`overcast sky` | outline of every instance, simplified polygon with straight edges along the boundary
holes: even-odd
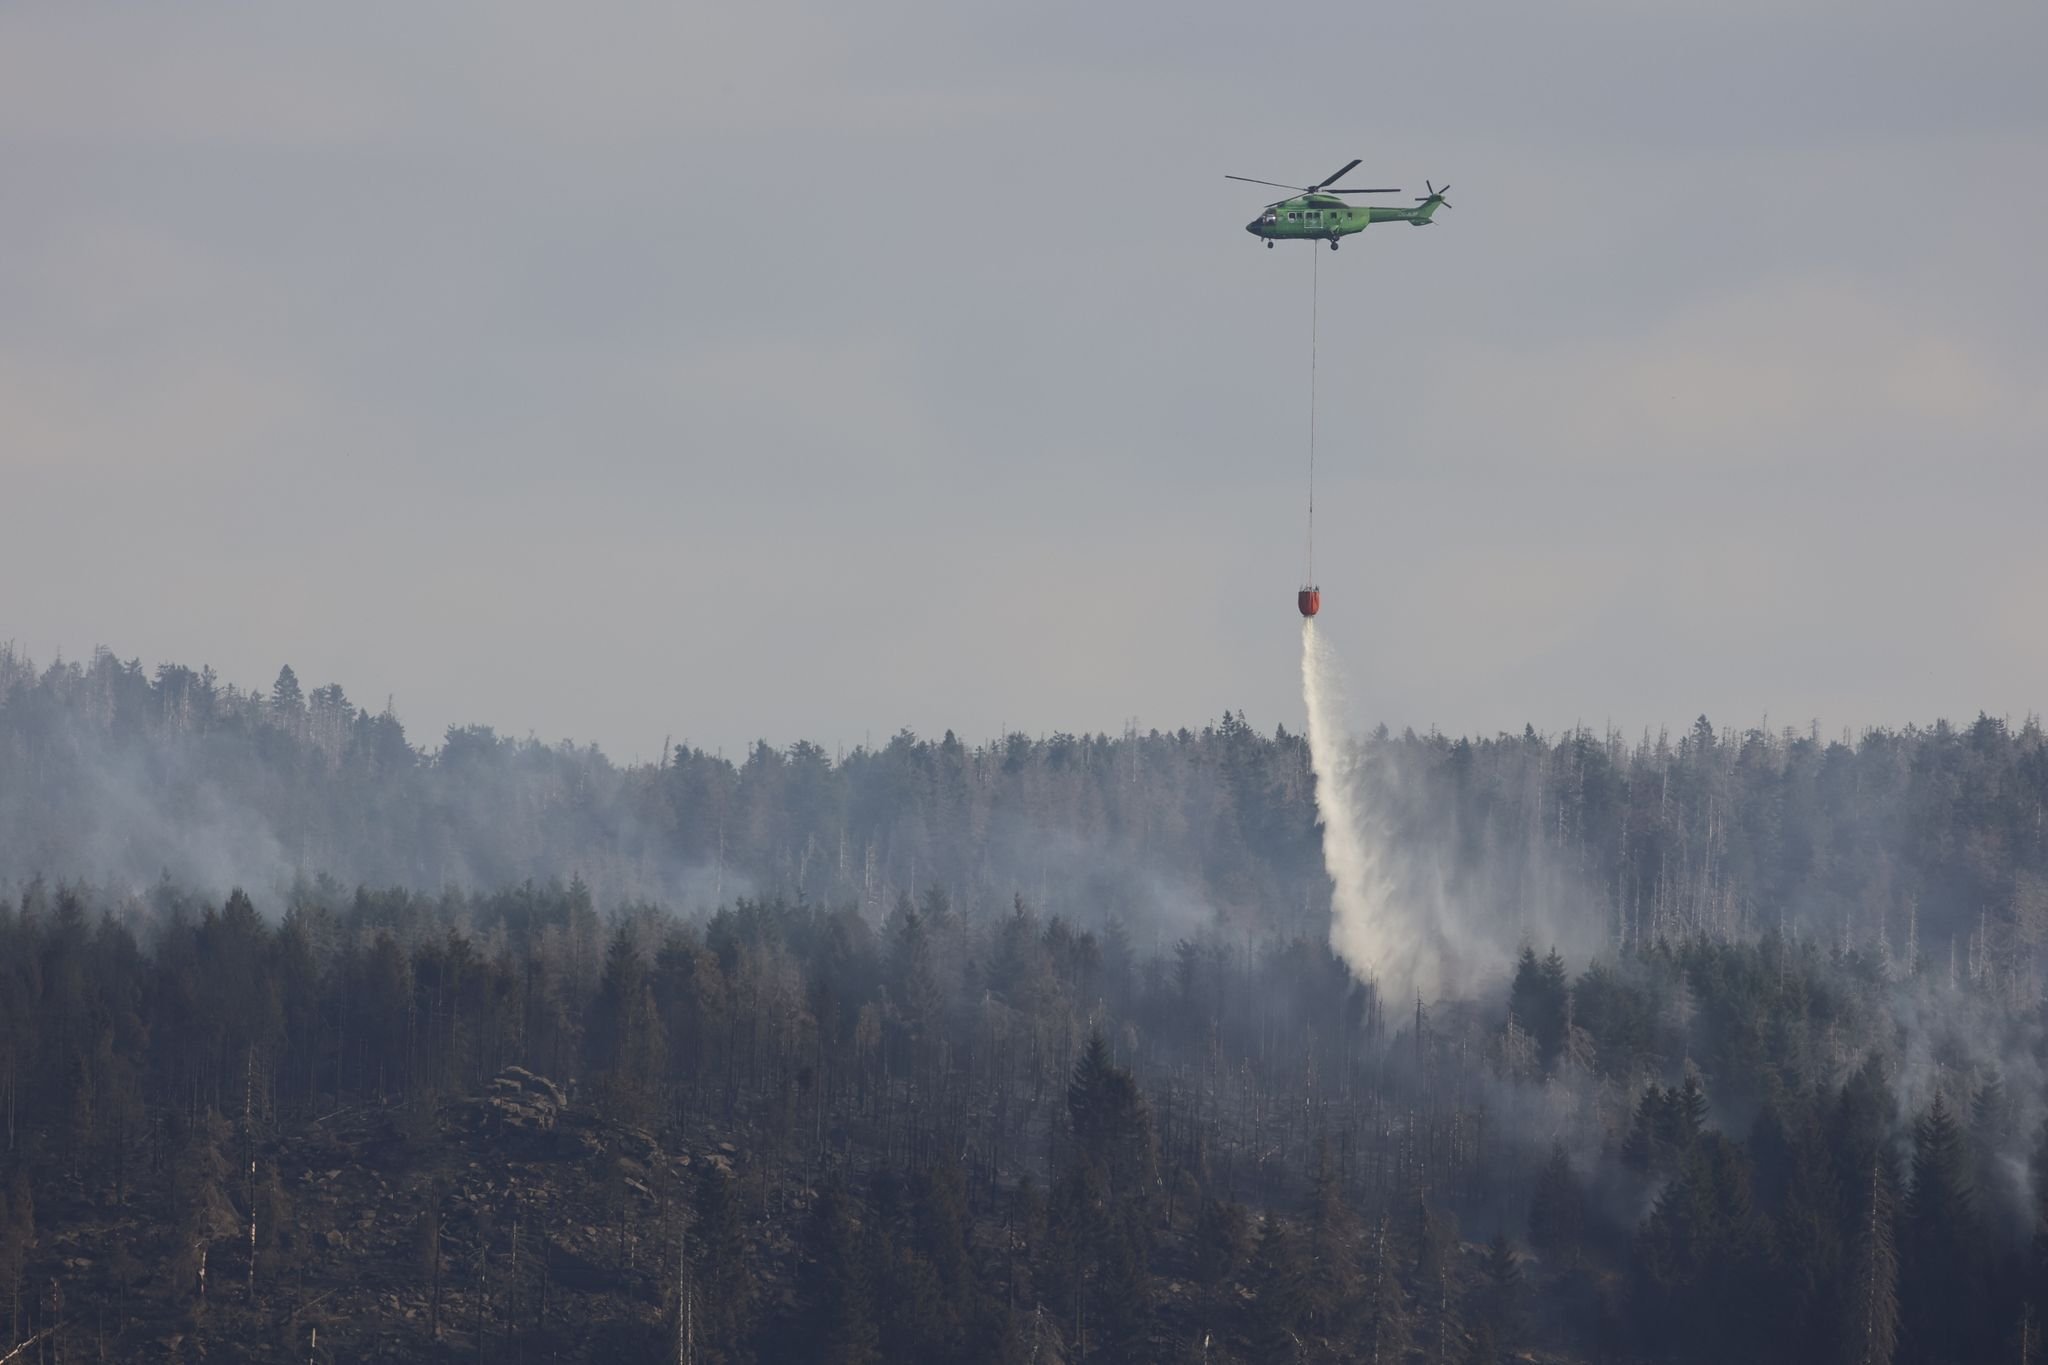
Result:
[[[2025,3],[1218,4],[489,4],[5,6],[0,27],[0,632],[43,662],[101,645],[266,686],[281,663],[398,712],[421,740],[460,720],[652,758],[665,734],[733,752],[753,737],[850,745],[892,733],[1190,726],[1241,707],[1258,726],[1299,725],[1298,625],[1311,261],[1323,286],[1318,571],[1355,721],[1462,731],[1716,722],[1848,726],[2040,710],[2048,696],[2048,256],[2048,5]],[[1261,247],[1242,230],[1267,196],[1223,173],[1305,183],[1360,156],[1353,183],[1455,186],[1433,228],[1375,227],[1337,252]]]

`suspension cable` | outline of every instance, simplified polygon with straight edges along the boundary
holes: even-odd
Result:
[[[1308,431],[1308,496],[1304,587],[1315,586],[1313,545],[1317,410],[1317,359],[1319,324],[1319,268],[1320,252],[1315,249],[1317,244],[1312,238],[1309,244],[1312,263],[1311,352],[1311,386]]]

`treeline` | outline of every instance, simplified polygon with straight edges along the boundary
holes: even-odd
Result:
[[[1381,1000],[1314,937],[1198,935],[1158,952],[1017,901],[997,914],[968,913],[936,888],[874,920],[856,905],[749,899],[689,921],[645,905],[600,912],[583,885],[525,884],[489,894],[378,892],[313,880],[280,907],[191,896],[168,884],[117,902],[38,882],[0,915],[0,1100],[7,1124],[0,1271],[18,1341],[60,1311],[114,1335],[144,1301],[188,1312],[210,1263],[216,1303],[285,1307],[363,1273],[322,1251],[324,1229],[285,1212],[312,1176],[277,1155],[340,1113],[390,1113],[409,1144],[375,1158],[384,1168],[422,1159],[460,1100],[516,1065],[571,1084],[573,1104],[697,1163],[655,1202],[610,1208],[622,1267],[655,1247],[665,1305],[638,1358],[713,1361],[1497,1360],[1509,1349],[1546,1349],[1574,1359],[1948,1361],[2031,1358],[2043,1319],[2042,1012],[1926,965],[1764,933],[1749,941],[1657,940],[1573,970],[1558,953],[1523,952],[1498,998],[1430,1008]],[[474,1216],[447,1276],[483,1304],[521,1258],[517,1218]],[[80,1231],[111,1208],[144,1218],[117,1247],[82,1245]],[[500,1341],[544,1360],[574,1348],[506,1327]]]
[[[1263,735],[1234,713],[1198,731],[1007,737],[985,744],[904,735],[838,755],[804,742],[728,758],[681,744],[652,764],[619,766],[593,747],[508,738],[479,726],[451,728],[436,746],[415,745],[391,710],[357,707],[337,683],[306,689],[287,667],[268,688],[227,685],[208,670],[95,657],[41,668],[0,646],[0,883],[17,889],[34,875],[135,888],[169,877],[222,894],[235,883],[281,895],[298,875],[422,891],[580,878],[604,907],[638,899],[702,911],[744,895],[854,904],[878,920],[900,895],[935,887],[975,914],[998,914],[1016,896],[1095,930],[1114,920],[1148,947],[1207,931],[1314,934],[1330,913],[1304,743],[1283,728]],[[1769,929],[1915,964],[1947,961],[2016,1002],[2033,999],[2048,920],[2048,750],[2039,722],[1974,721],[1824,740],[1817,730],[1717,730],[1703,718],[1682,736],[1373,734],[1362,741],[1369,809],[1382,841],[1460,913],[1467,931],[1505,954],[1522,935],[1608,952],[1682,938],[1751,940]]]

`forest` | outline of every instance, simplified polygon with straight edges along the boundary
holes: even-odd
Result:
[[[1845,735],[1696,724],[1678,736],[1367,734],[1359,743],[1375,816],[1472,930],[1473,989],[1442,999],[1391,998],[1332,954],[1305,746],[1229,713],[1198,731],[927,741],[905,733],[870,751],[757,745],[737,763],[678,743],[651,765],[460,727],[429,750],[329,686],[228,687],[205,671],[94,659],[39,668],[0,651],[0,1323],[21,1360],[1276,1361],[2038,1361],[2048,1259],[2041,941],[2048,924],[2048,747],[2034,718]]]

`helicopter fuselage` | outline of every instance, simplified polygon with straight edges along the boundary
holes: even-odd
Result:
[[[1415,225],[1427,225],[1441,200],[1433,196],[1411,209],[1351,205],[1333,195],[1310,193],[1272,204],[1245,227],[1248,232],[1267,240],[1332,240],[1364,230],[1370,223],[1405,222]]]

